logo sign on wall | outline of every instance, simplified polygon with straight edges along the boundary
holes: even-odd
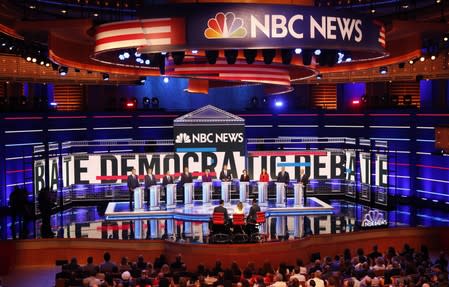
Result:
[[[188,45],[197,47],[242,48],[247,47],[256,48],[277,47],[328,48],[347,48],[362,49],[367,48],[381,53],[385,47],[385,38],[382,26],[377,25],[369,18],[322,8],[287,5],[232,4],[209,4],[201,5],[201,9],[192,9],[186,19]]]

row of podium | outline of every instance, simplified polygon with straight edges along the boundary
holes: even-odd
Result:
[[[154,185],[150,187],[149,198],[149,211],[160,210],[160,197],[162,186],[160,185]],[[177,184],[168,184],[166,187],[166,209],[172,209],[176,208],[176,198]],[[286,183],[276,182],[276,207],[286,207]],[[258,182],[258,202],[260,207],[268,206],[268,182]],[[144,211],[144,189],[138,186],[134,191],[134,211]],[[184,205],[186,208],[193,207],[193,203],[194,187],[193,183],[184,183]],[[212,193],[213,190],[211,182],[202,182],[202,203],[207,206],[211,205]],[[294,207],[304,207],[303,197],[304,195],[303,185],[297,182],[294,186]],[[231,187],[231,182],[221,182],[221,198],[226,204],[230,204],[231,196],[230,197]],[[242,202],[247,202],[249,191],[249,182],[239,182],[239,200]]]

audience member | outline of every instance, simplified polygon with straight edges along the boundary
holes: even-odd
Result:
[[[109,273],[118,271],[117,265],[109,260],[111,260],[111,256],[109,252],[105,252],[104,255],[104,261],[99,267],[99,271],[102,273]]]
[[[91,256],[90,255],[87,259],[87,264],[82,267],[84,273],[89,276],[93,276],[99,272],[99,267],[93,263],[93,257]]]

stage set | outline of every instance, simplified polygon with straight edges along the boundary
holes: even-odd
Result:
[[[136,146],[154,143],[139,141],[118,142],[114,141],[96,142],[74,141],[61,143],[54,146],[55,154],[47,159],[43,156],[43,146],[36,146],[34,156],[34,190],[37,195],[48,179],[52,190],[60,190],[56,195],[64,205],[87,200],[109,202],[104,215],[107,222],[128,222],[132,236],[137,239],[180,238],[191,238],[193,234],[200,234],[203,242],[211,233],[212,215],[221,198],[232,220],[236,203],[243,202],[243,212],[247,217],[253,199],[257,199],[261,218],[255,225],[259,234],[274,233],[284,238],[299,238],[312,233],[310,217],[323,219],[314,229],[331,230],[331,217],[335,209],[317,197],[324,195],[335,196],[352,200],[357,199],[368,205],[387,208],[389,179],[386,142],[347,138],[294,138],[284,139],[285,144],[302,144],[304,148],[281,150],[248,151],[249,142],[245,139],[245,121],[241,118],[212,106],[206,106],[174,120],[174,151],[163,153],[113,154],[89,154],[82,151],[93,145],[123,145]],[[363,221],[366,226],[386,226],[387,220],[382,217]],[[181,179],[186,166],[192,175],[191,182],[186,183]],[[129,187],[129,177],[134,168],[136,172],[137,186]],[[144,182],[149,168],[155,180],[147,187]],[[311,144],[325,145],[330,148],[310,148]],[[242,171],[247,170],[248,178],[240,181]],[[267,171],[266,178],[260,181],[263,169]],[[226,177],[221,177],[223,167],[226,167]],[[166,175],[174,180],[165,182]],[[130,195],[134,197],[131,210]],[[102,228],[108,228],[106,222]]]

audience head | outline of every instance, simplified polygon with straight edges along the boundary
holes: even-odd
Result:
[[[252,201],[253,206],[254,205],[257,205],[258,202],[256,198],[255,197]]]
[[[103,258],[104,256],[104,261],[108,262],[109,260],[110,262],[111,256],[109,252],[105,252]]]
[[[93,262],[93,258],[94,257],[91,256],[87,257],[87,262],[88,264],[92,264]]]
[[[239,209],[243,209],[243,203],[240,201],[238,201],[237,206]]]
[[[219,205],[224,205],[224,200],[222,199],[219,200]]]
[[[309,286],[314,287],[316,286],[316,283],[313,279],[309,281]]]

